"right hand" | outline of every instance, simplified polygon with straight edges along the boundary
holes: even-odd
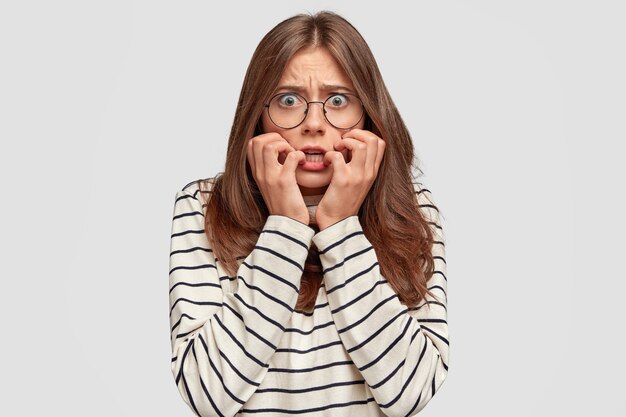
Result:
[[[306,156],[303,151],[296,151],[279,133],[271,132],[258,135],[248,140],[247,151],[247,159],[250,165],[252,173],[268,208],[270,215],[281,215],[289,217],[308,225],[310,220],[309,213],[296,180],[295,172],[299,164],[304,164]],[[284,160],[284,164],[279,163],[280,158]]]

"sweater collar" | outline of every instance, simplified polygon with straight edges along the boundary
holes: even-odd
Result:
[[[316,195],[303,195],[303,199],[305,203],[307,206],[320,204],[319,203],[322,198],[323,198],[324,194],[320,194]]]

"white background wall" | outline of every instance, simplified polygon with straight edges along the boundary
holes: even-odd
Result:
[[[169,236],[175,192],[191,180],[211,176],[223,169],[228,134],[246,67],[259,40],[276,24],[293,14],[330,8],[353,22],[372,48],[392,97],[409,127],[425,174],[424,179],[442,211],[447,242],[451,359],[448,380],[420,416],[624,416],[626,411],[623,389],[626,344],[623,337],[624,251],[624,172],[626,89],[624,2],[614,1],[383,1],[280,1],[215,3],[206,1],[5,1],[0,6],[0,166],[2,267],[2,397],[0,414],[10,416],[192,416],[178,394],[170,370],[168,287]]]

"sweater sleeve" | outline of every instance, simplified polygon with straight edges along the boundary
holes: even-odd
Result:
[[[428,295],[421,305],[411,309],[401,303],[393,288],[381,274],[375,250],[364,234],[358,216],[354,215],[337,222],[314,235],[313,241],[319,250],[331,313],[343,344],[351,358],[363,376],[375,400],[383,413],[388,416],[412,416],[422,410],[442,384],[448,373],[449,345],[447,318],[447,285],[444,237],[438,208],[434,204],[429,190],[416,188],[419,208],[425,215],[431,226],[435,241],[432,247],[435,270],[427,285],[437,299]]]
[[[314,230],[300,221],[281,215],[269,215],[255,247],[238,268],[234,292],[223,291],[220,281],[230,279],[220,275],[212,249],[204,232],[204,213],[201,201],[192,193],[184,189],[176,193],[171,230],[169,285],[170,322],[172,355],[171,368],[178,389],[185,403],[199,416],[234,416],[256,390],[268,372],[268,362],[275,351],[297,301],[300,281]]]

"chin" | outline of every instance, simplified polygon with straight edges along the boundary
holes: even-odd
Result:
[[[317,172],[307,171],[302,172],[296,172],[296,179],[297,183],[301,188],[305,188],[312,191],[319,190],[325,188],[330,184],[331,176],[327,174],[321,174]]]

